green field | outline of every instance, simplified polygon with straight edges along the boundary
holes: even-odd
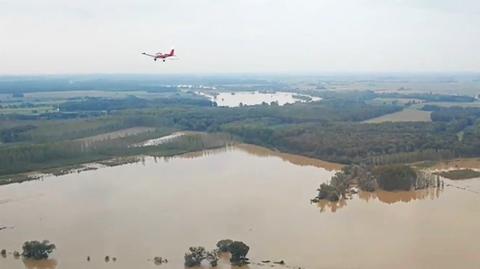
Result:
[[[416,109],[407,108],[399,112],[397,112],[385,115],[365,121],[365,123],[372,123],[393,122],[431,122],[431,118],[430,116],[431,112],[418,110]]]
[[[461,169],[457,170],[452,170],[440,172],[436,172],[435,174],[439,175],[446,178],[454,180],[459,180],[475,178],[480,178],[480,172],[475,170],[469,169]]]

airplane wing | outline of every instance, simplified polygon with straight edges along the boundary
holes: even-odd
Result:
[[[141,54],[144,55],[155,58],[157,56],[150,54],[148,54],[144,52]]]

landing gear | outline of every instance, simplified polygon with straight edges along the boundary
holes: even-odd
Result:
[[[165,62],[165,59],[162,61]]]
[[[155,59],[154,57],[154,61],[157,61],[156,57]]]

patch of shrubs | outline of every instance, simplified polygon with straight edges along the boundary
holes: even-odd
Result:
[[[49,254],[51,254],[56,247],[55,245],[51,243],[47,240],[43,240],[42,242],[38,241],[28,241],[24,243],[22,248],[23,248],[22,256],[26,258],[37,260],[46,259],[48,258]]]
[[[373,174],[375,175],[378,184],[381,189],[389,191],[403,190],[407,191],[412,189],[415,185],[417,177],[415,170],[409,166],[403,165],[388,165],[384,166],[381,166],[374,169]]]
[[[206,251],[204,247],[190,247],[188,252],[185,255],[185,267],[191,267],[200,266],[205,259],[212,267],[216,267],[218,264],[218,252],[227,252],[231,254],[230,261],[232,265],[241,266],[249,263],[247,257],[250,247],[243,242],[239,241],[234,241],[229,239],[219,240],[216,245],[218,249],[211,251]]]
[[[218,257],[217,252],[216,250],[210,251],[206,251],[204,247],[199,246],[197,247],[191,247],[189,248],[189,252],[185,253],[185,261],[184,266],[189,267],[200,266],[203,260],[205,260],[209,262],[209,263],[212,267],[216,267],[218,263]]]

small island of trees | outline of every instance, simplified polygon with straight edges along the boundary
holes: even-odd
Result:
[[[413,168],[407,165],[397,165],[372,166],[362,165],[348,165],[343,168],[342,171],[338,172],[331,178],[330,182],[321,184],[318,190],[318,196],[311,200],[316,203],[320,200],[326,200],[334,202],[346,197],[350,194],[354,194],[358,192],[358,188],[363,191],[372,192],[378,189],[389,191],[408,191],[414,189],[422,189],[432,187],[438,187],[443,186],[443,182],[437,177],[433,175],[414,170]]]
[[[185,259],[185,263],[184,263],[186,267],[191,267],[200,266],[202,262],[202,261],[206,260],[212,267],[216,267],[218,262],[218,257],[217,252],[216,250],[210,251],[206,251],[204,247],[199,246],[197,247],[190,247],[188,252],[184,254],[186,255],[184,257]]]
[[[50,243],[48,240],[43,240],[42,242],[38,241],[28,241],[24,243],[22,248],[23,248],[22,256],[26,258],[37,260],[47,259],[56,247],[55,244]]]
[[[211,251],[207,251],[204,247],[200,246],[194,247],[190,247],[184,257],[185,260],[184,265],[187,267],[192,267],[201,266],[205,260],[211,267],[217,267],[220,253],[230,253],[230,263],[235,266],[242,266],[250,263],[247,257],[250,247],[242,241],[235,241],[228,239],[217,241],[217,248]],[[49,258],[49,255],[56,249],[56,245],[47,240],[39,241],[33,240],[35,241],[26,241],[22,247],[23,251],[21,254],[17,251],[12,252],[15,258],[22,256],[26,259],[33,260],[45,260]],[[164,263],[168,263],[168,260],[157,256],[153,260],[156,265],[160,265]],[[109,262],[111,260],[115,262],[118,259],[115,257],[105,256],[105,262]],[[0,250],[0,255],[5,258],[7,255],[7,250],[5,249]],[[87,263],[91,260],[90,256],[87,256]]]
[[[211,267],[216,267],[218,264],[218,257],[219,253],[230,253],[231,256],[230,261],[232,265],[236,266],[240,266],[244,265],[249,264],[249,260],[247,257],[250,247],[243,242],[239,241],[235,241],[228,239],[224,239],[216,243],[217,249],[207,252],[205,248],[200,246],[196,247],[190,247],[188,252],[184,255],[185,261],[184,263],[186,267],[191,267],[200,266],[203,261],[207,261]]]

